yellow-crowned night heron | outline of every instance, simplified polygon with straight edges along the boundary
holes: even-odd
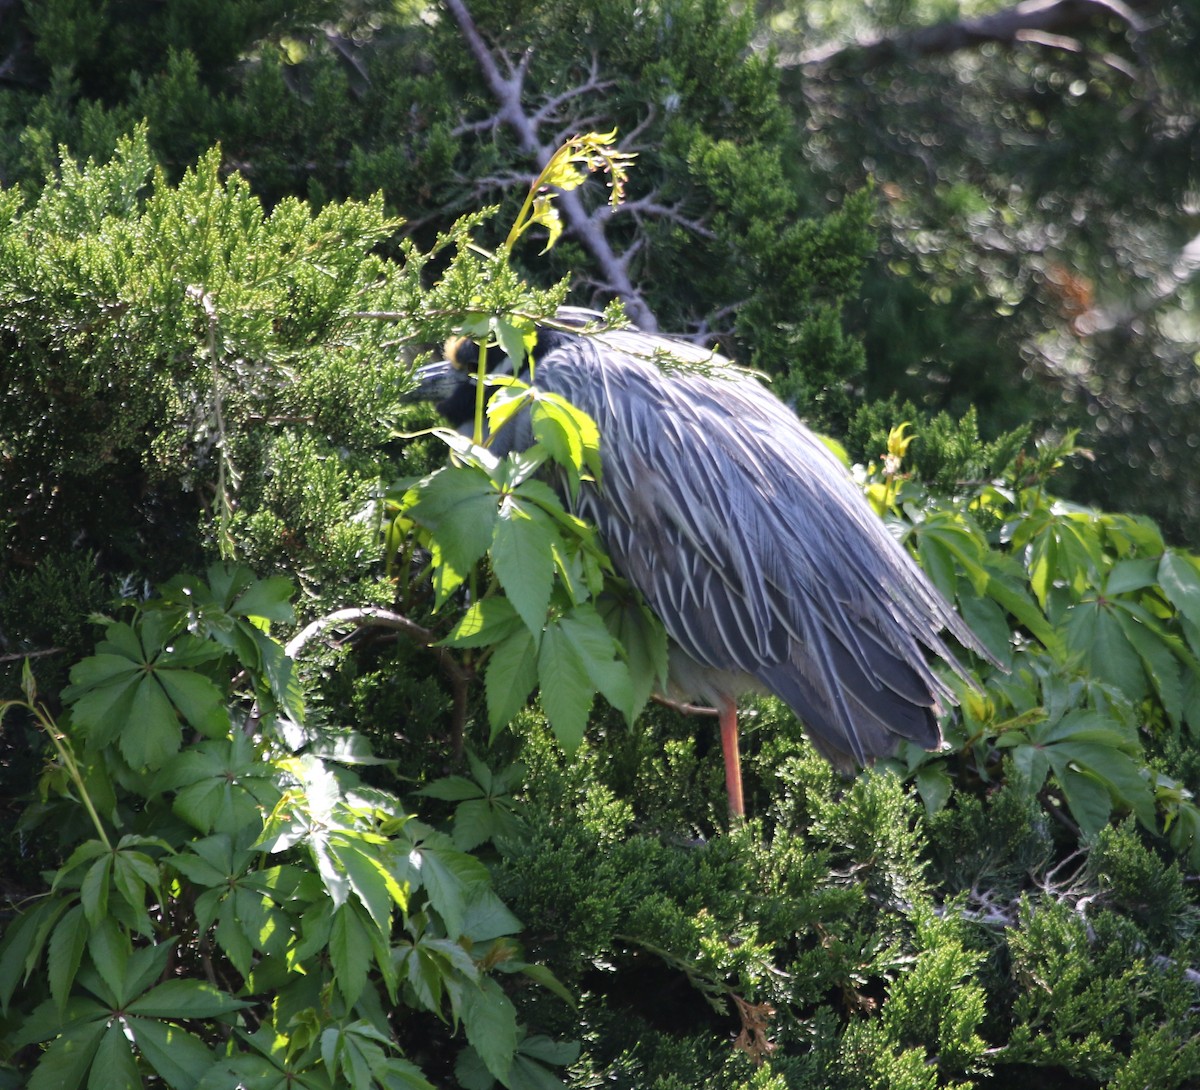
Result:
[[[967,627],[886,529],[838,461],[793,412],[753,378],[711,353],[672,339],[627,328],[585,334],[561,329],[599,320],[594,312],[563,308],[552,327],[539,331],[535,386],[562,395],[594,419],[600,431],[603,475],[599,486],[582,490],[575,510],[596,525],[616,568],[636,587],[663,623],[672,641],[670,671],[674,695],[711,701],[719,713],[730,810],[743,814],[735,700],[738,694],[755,689],[773,692],[796,712],[817,750],[845,771],[894,752],[901,738],[934,749],[941,741],[937,715],[954,694],[925,659],[928,650],[963,672],[939,634],[946,629],[963,645],[983,651]],[[470,426],[475,400],[473,345],[467,358],[432,364],[420,370],[416,396],[435,401],[451,424]],[[529,424],[519,417],[493,437],[492,449],[501,454],[531,443]]]

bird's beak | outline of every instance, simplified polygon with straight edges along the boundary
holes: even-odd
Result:
[[[402,398],[408,402],[428,402],[439,404],[446,401],[463,386],[471,381],[472,376],[451,364],[447,359],[427,364],[415,370],[413,376],[415,384]]]

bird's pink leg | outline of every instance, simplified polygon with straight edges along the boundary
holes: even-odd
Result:
[[[737,708],[735,702],[724,700],[719,704],[719,719],[724,760],[727,792],[731,814],[739,818],[744,816],[744,807],[737,730]]]

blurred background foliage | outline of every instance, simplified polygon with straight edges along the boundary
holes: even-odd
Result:
[[[447,334],[467,308],[550,307],[554,284],[577,304],[620,299],[638,322],[702,340],[765,372],[805,420],[843,440],[868,494],[1012,672],[988,674],[946,728],[953,752],[912,755],[849,784],[836,780],[773,701],[755,704],[745,754],[752,825],[728,831],[710,725],[654,707],[631,729],[600,701],[576,757],[565,758],[535,706],[489,749],[482,699],[407,635],[382,626],[308,643],[301,672],[310,726],[323,745],[358,731],[388,764],[364,771],[486,863],[497,892],[524,923],[525,955],[550,966],[580,1004],[506,980],[506,995],[532,1032],[580,1043],[579,1053],[546,1046],[506,1086],[748,1087],[970,1087],[988,1076],[1040,1087],[1186,1087],[1198,1081],[1196,884],[1200,623],[1196,272],[1200,262],[1200,12],[1181,3],[731,5],[721,0],[543,2],[0,0],[0,697],[15,697],[25,654],[50,705],[98,635],[87,615],[126,609],[164,579],[232,550],[262,576],[290,576],[301,622],[342,607],[395,610],[442,636],[454,618],[432,614],[419,550],[386,569],[381,496],[444,461],[438,444],[401,438],[431,419],[398,403],[412,360]],[[545,258],[532,231],[505,275],[455,263],[469,247],[457,216],[500,206],[468,224],[476,245],[495,249],[547,155],[569,135],[614,127],[637,158],[624,206],[610,214],[601,177],[563,205],[565,235]],[[35,723],[10,714],[0,739],[7,900],[23,907],[73,835],[20,815],[44,760]],[[492,1079],[410,995],[391,1017],[406,1051],[447,1084],[486,1088]],[[464,723],[476,756],[464,765],[454,741]],[[917,437],[896,454],[901,422]]]

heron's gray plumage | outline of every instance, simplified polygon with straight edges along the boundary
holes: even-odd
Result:
[[[899,738],[933,749],[941,741],[936,715],[954,695],[925,658],[929,651],[960,670],[941,633],[948,630],[964,646],[979,647],[975,638],[871,510],[843,467],[794,414],[755,379],[693,346],[631,330],[608,330],[592,335],[550,334],[535,367],[535,386],[562,395],[594,419],[601,435],[601,486],[582,489],[577,512],[595,522],[616,567],[637,589],[662,621],[672,641],[672,682],[682,696],[729,702],[743,689],[766,689],[784,700],[801,719],[818,749],[842,768],[894,752]],[[494,437],[494,449],[521,448],[530,443],[528,425],[519,420]]]

